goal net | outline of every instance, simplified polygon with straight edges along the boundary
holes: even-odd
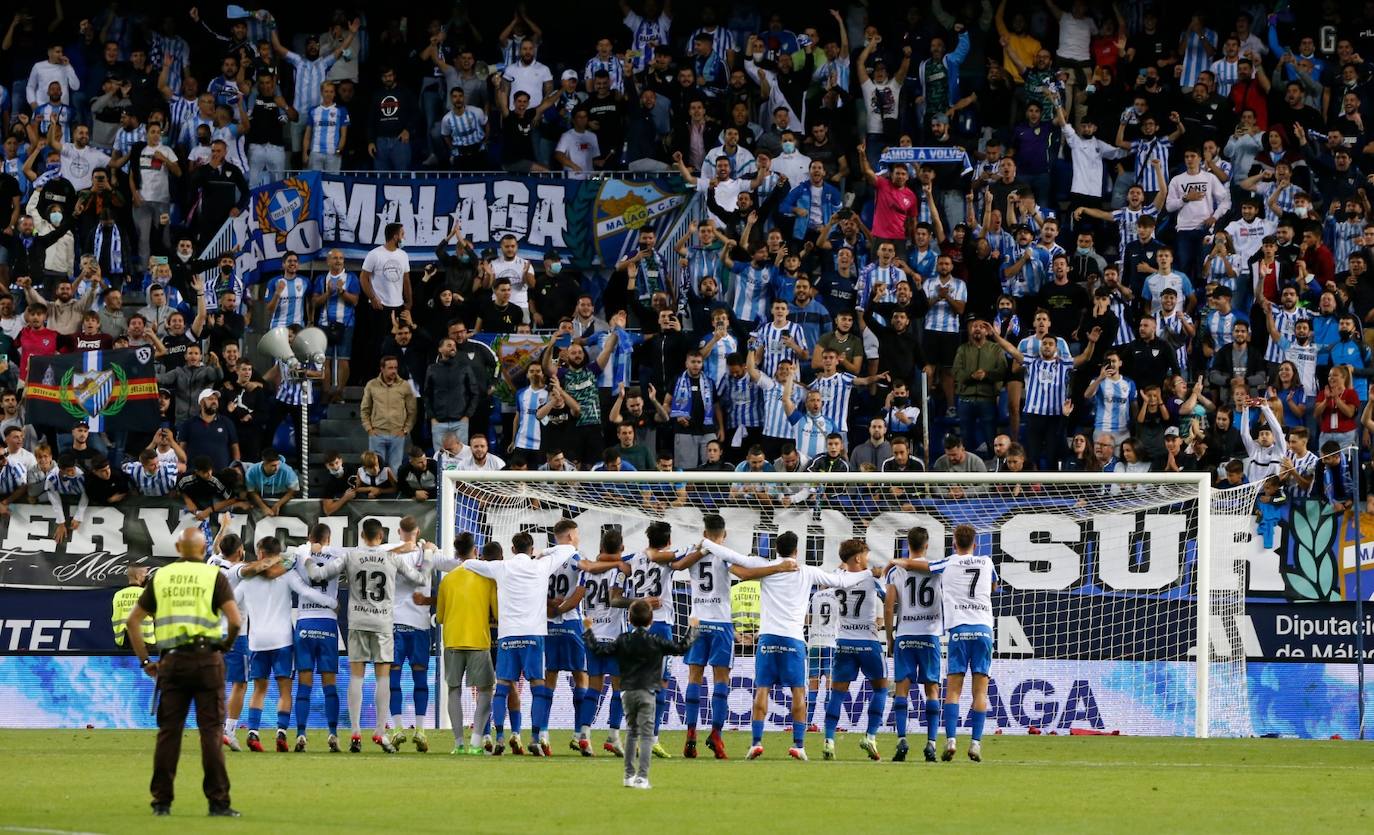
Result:
[[[508,551],[514,534],[529,532],[537,550],[552,544],[552,526],[565,517],[578,522],[582,555],[595,560],[602,531],[620,531],[628,554],[646,546],[645,529],[653,520],[669,521],[675,547],[701,539],[703,513],[719,513],[726,519],[728,547],[770,558],[778,535],[790,531],[799,537],[798,558],[822,568],[839,568],[839,544],[854,536],[866,540],[872,567],[906,555],[906,533],[916,525],[928,530],[931,556],[951,548],[953,527],[968,523],[977,530],[977,551],[993,556],[999,577],[994,590],[995,650],[989,692],[989,719],[1005,732],[1067,733],[1084,730],[1170,736],[1248,736],[1251,728],[1242,642],[1246,557],[1257,546],[1252,515],[1257,486],[1214,491],[1204,475],[959,474],[653,473],[447,472],[440,521],[448,549],[457,532],[471,532],[479,545],[495,539]],[[737,584],[732,590],[737,641],[726,727],[748,727],[757,619],[756,593]],[[677,659],[669,665],[669,712],[664,727],[680,727],[687,670]],[[858,680],[843,697],[842,725],[862,725],[871,685]],[[555,689],[554,728],[573,724],[567,677]],[[685,630],[690,604],[687,573],[678,571],[674,590],[679,630]],[[768,720],[782,728],[790,695],[777,689]],[[819,673],[822,704],[829,685],[818,654],[810,673]],[[961,722],[969,709],[966,687]]]

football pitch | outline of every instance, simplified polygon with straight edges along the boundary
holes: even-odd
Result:
[[[453,757],[448,732],[431,732],[431,752],[420,756],[409,743],[398,756],[386,756],[370,743],[361,755],[327,753],[324,734],[311,734],[309,753],[228,753],[234,805],[245,815],[239,820],[206,819],[195,733],[186,733],[172,818],[151,818],[147,790],[153,742],[151,731],[4,731],[0,733],[0,832],[290,832],[434,831],[667,832],[893,831],[900,828],[945,831],[1370,832],[1374,827],[1374,746],[1350,741],[1156,739],[1120,737],[988,736],[981,765],[967,761],[963,736],[958,760],[927,765],[920,757],[920,739],[912,736],[914,761],[891,763],[892,736],[879,737],[884,761],[868,762],[854,733],[837,736],[838,760],[821,761],[821,737],[808,734],[809,764],[787,759],[788,735],[769,734],[763,760],[746,762],[747,733],[727,734],[729,762],[681,759],[682,733],[664,735],[673,760],[654,760],[650,792],[623,788],[621,761],[608,754],[587,760],[567,749],[567,732],[555,732],[553,759]]]

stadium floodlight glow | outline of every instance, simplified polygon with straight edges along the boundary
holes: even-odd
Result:
[[[1206,473],[1102,474],[1062,473],[886,473],[449,471],[444,472],[440,507],[441,545],[450,554],[455,533],[468,531],[481,543],[493,539],[507,546],[517,532],[531,532],[537,548],[552,543],[548,530],[562,517],[578,519],[584,556],[594,558],[600,533],[610,525],[624,535],[626,554],[645,545],[644,528],[657,519],[672,522],[675,545],[701,538],[703,513],[718,512],[727,519],[727,544],[739,551],[768,555],[775,535],[791,530],[800,538],[798,557],[823,566],[838,565],[838,543],[855,536],[867,541],[873,566],[905,554],[905,534],[913,525],[927,528],[933,552],[949,549],[954,525],[968,523],[978,532],[977,550],[994,556],[1000,581],[993,598],[997,626],[993,678],[1020,672],[1024,681],[1060,682],[1061,728],[1099,726],[1137,735],[1251,736],[1243,631],[1246,556],[1260,546],[1252,515],[1259,484],[1216,491]],[[1069,715],[1070,689],[1101,681],[1111,692]],[[999,695],[1007,701],[1042,697],[1017,690]]]

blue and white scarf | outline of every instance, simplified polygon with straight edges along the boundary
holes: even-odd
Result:
[[[966,150],[958,146],[940,147],[909,147],[889,146],[883,150],[879,161],[886,166],[897,164],[940,164],[957,163],[962,165],[962,173],[966,174],[974,169]]]
[[[674,389],[670,414],[672,418],[686,417],[690,419],[692,411],[692,402],[691,375],[684,371],[677,380]],[[710,429],[714,428],[714,388],[709,377],[704,373],[697,377],[697,383],[703,407],[703,427]]]
[[[113,225],[107,228],[110,235],[110,254],[108,266],[106,272],[110,274],[120,274],[124,273],[122,255],[122,235],[117,226]],[[98,262],[102,257],[107,229],[104,224],[98,224],[95,230],[92,244],[93,252]]]

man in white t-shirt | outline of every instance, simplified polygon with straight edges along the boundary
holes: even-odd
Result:
[[[519,60],[507,66],[502,74],[502,80],[506,88],[508,109],[513,110],[516,95],[521,92],[527,93],[532,103],[542,101],[553,89],[553,77],[548,67],[535,59],[536,49],[534,41],[527,37],[521,42]]]
[[[84,125],[78,125],[73,130],[72,143],[63,143],[60,131],[52,130],[48,136],[49,145],[61,154],[61,176],[70,182],[77,192],[91,188],[92,172],[96,169],[108,166],[111,160],[109,155],[89,144],[90,138],[90,128]]]
[[[585,179],[599,166],[601,151],[596,134],[588,129],[589,113],[587,109],[579,106],[572,114],[572,128],[564,133],[560,139],[555,150],[554,158],[569,175],[572,179]]]
[[[535,273],[530,262],[518,254],[518,239],[511,233],[502,236],[499,242],[500,253],[490,264],[495,279],[508,278],[511,284],[510,302],[525,310],[525,321],[530,321],[529,301],[528,297],[529,289],[535,285]]]
[[[505,467],[505,461],[498,456],[489,452],[489,443],[486,435],[476,434],[470,438],[467,449],[468,456],[459,458],[457,469],[464,471],[502,471]]]
[[[182,172],[174,149],[162,143],[162,121],[153,121],[147,125],[147,137],[131,167],[131,190],[133,197],[133,216],[139,239],[139,264],[145,263],[150,250],[151,233],[155,220],[161,229],[164,247],[169,243],[167,229],[162,220],[171,210],[169,173],[180,176]]]
[[[364,261],[360,275],[360,284],[370,306],[374,311],[397,310],[411,307],[411,286],[409,278],[410,266],[408,255],[402,247],[404,236],[404,225],[400,223],[388,223],[385,228],[385,243],[369,252]]]

